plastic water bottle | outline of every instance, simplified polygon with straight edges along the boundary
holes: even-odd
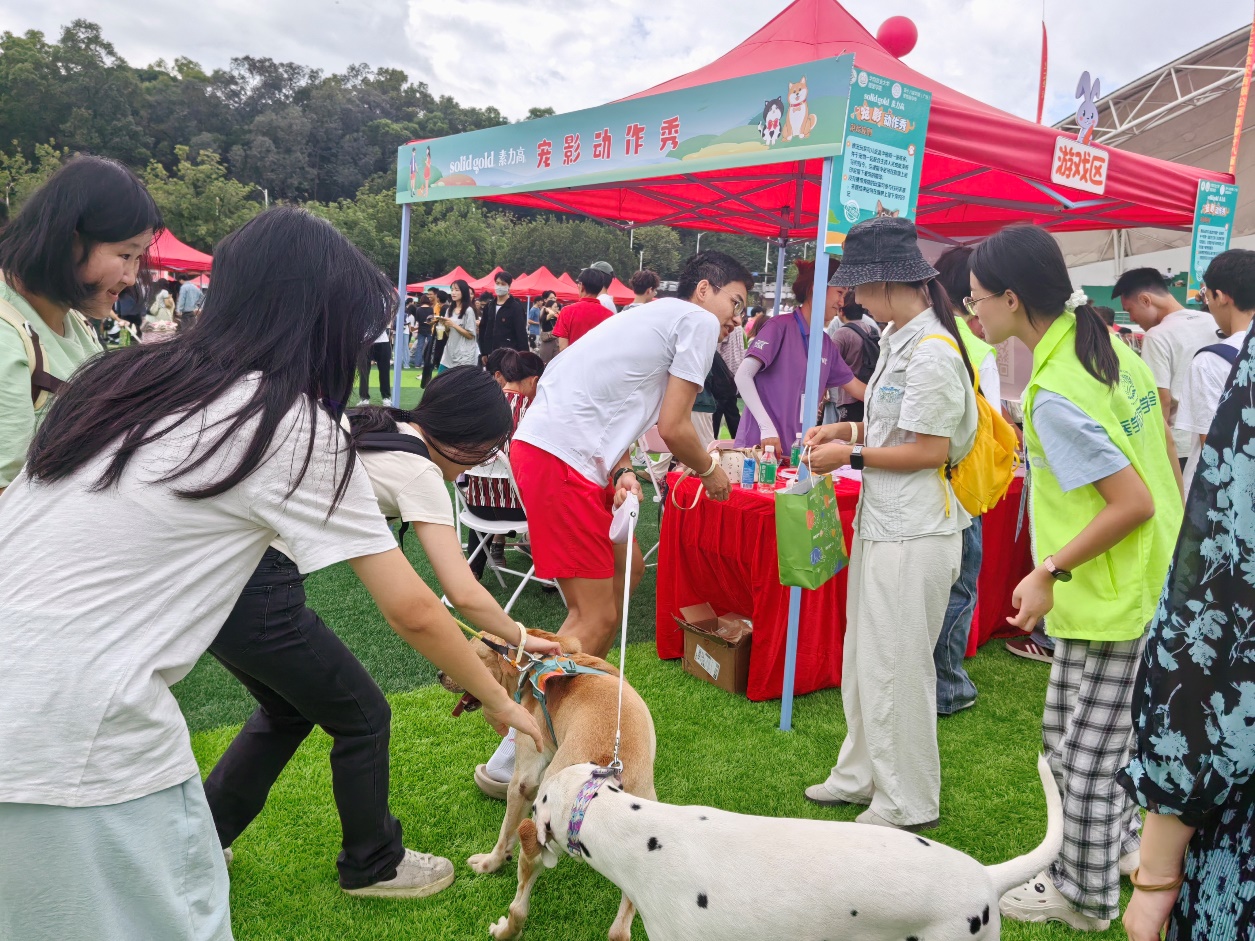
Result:
[[[773,446],[768,445],[765,450],[760,465],[760,473],[759,477],[760,485],[759,489],[767,491],[774,491],[778,464]]]
[[[800,463],[802,443],[802,436],[800,432],[796,436],[792,447],[791,454],[790,467],[795,469],[799,467]]]

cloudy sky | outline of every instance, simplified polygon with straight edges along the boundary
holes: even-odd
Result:
[[[451,94],[463,104],[499,107],[509,118],[521,118],[531,106],[552,106],[560,112],[592,106],[648,87],[713,60],[761,27],[786,5],[786,0],[196,0],[166,0],[159,4],[138,4],[130,0],[0,0],[0,29],[21,33],[36,28],[55,38],[61,26],[78,17],[94,20],[127,60],[138,65],[187,55],[207,68],[225,66],[234,55],[270,56],[335,72],[354,62],[403,68],[438,94]],[[1052,122],[1073,112],[1076,79],[1084,68],[1099,76],[1106,92],[1250,21],[1250,0],[1044,0],[1051,47],[1046,119]],[[1042,0],[846,0],[845,6],[873,33],[887,15],[909,15],[918,25],[921,41],[905,62],[965,93],[1031,119],[1035,110]]]

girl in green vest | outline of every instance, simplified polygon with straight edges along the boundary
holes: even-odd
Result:
[[[1048,631],[1056,642],[1043,722],[1044,749],[1064,796],[1065,834],[1060,859],[1036,878],[1002,897],[1003,916],[1030,922],[1061,921],[1079,930],[1103,931],[1118,914],[1119,876],[1137,868],[1139,839],[1135,808],[1115,777],[1127,759],[1132,731],[1130,703],[1146,627],[1154,613],[1182,516],[1182,505],[1167,447],[1168,439],[1151,370],[1125,345],[1116,341],[1081,292],[1073,293],[1062,252],[1048,232],[1028,225],[1005,229],[977,246],[966,308],[979,319],[991,344],[1015,336],[1033,351],[1033,369],[1022,399],[1029,469],[1035,569],[1015,588],[1013,625],[1028,632],[1049,612]]]

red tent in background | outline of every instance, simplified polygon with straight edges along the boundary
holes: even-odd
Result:
[[[420,292],[426,290],[429,286],[447,287],[454,281],[460,279],[472,283],[475,279],[459,265],[445,275],[441,277],[407,285],[407,291],[414,292]]]
[[[562,281],[553,275],[547,267],[543,266],[533,272],[521,276],[512,283],[512,294],[523,297],[536,297],[550,290],[554,291],[559,300],[565,302],[575,300],[578,294],[574,292]]]
[[[153,270],[169,270],[179,272],[209,272],[212,266],[212,256],[195,249],[182,242],[167,229],[162,231],[154,240],[150,249],[150,262]]]
[[[575,281],[568,274],[564,272],[556,279],[568,295],[570,300],[578,299],[579,294],[579,288]],[[560,299],[564,299],[562,294],[558,294]]]
[[[1032,222],[1056,231],[1152,226],[1188,229],[1192,225],[1199,179],[1233,182],[1233,177],[1109,148],[1106,191],[1100,196],[1052,184],[1051,169],[1058,130],[1020,118],[959,93],[905,65],[885,50],[836,0],[796,0],[763,28],[714,62],[630,97],[642,97],[853,52],[857,66],[931,91],[933,96],[922,174],[917,223],[922,233],[940,240],[981,237],[1015,222]],[[776,238],[813,239],[818,221],[821,160],[714,171],[571,189],[482,197],[504,204],[584,214],[616,226],[659,224]]]
[[[624,305],[632,302],[635,298],[634,292],[615,277],[609,287],[608,292],[615,303],[619,305]]]
[[[468,282],[471,289],[477,293],[485,291],[493,291],[495,283],[495,278],[498,273],[504,270],[499,264],[483,278],[476,280],[471,280]]]

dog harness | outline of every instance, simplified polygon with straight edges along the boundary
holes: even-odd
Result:
[[[534,659],[529,663],[520,667],[519,683],[513,700],[520,702],[529,683],[534,696],[541,706],[551,736],[556,746],[557,741],[546,699],[545,686],[549,680],[555,677],[570,677],[580,675],[610,675],[599,669],[581,665],[568,656],[552,656]]]
[[[594,768],[591,776],[580,789],[574,802],[568,828],[567,852],[572,856],[581,857],[581,845],[579,835],[589,804],[601,787],[610,780],[621,785],[621,779],[618,773],[604,767]]]

